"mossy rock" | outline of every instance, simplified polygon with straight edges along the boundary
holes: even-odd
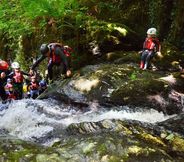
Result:
[[[109,52],[103,55],[102,59],[106,61],[113,62],[117,64],[132,63],[139,63],[140,59],[140,54],[139,56],[138,52],[132,51],[128,52],[122,51],[116,51],[112,52]]]
[[[148,96],[153,95],[160,94],[168,91],[166,87],[165,89],[165,85],[164,82],[154,79],[150,78],[144,78],[142,79],[138,79],[131,81],[127,82],[127,84],[125,85],[123,85],[114,91],[111,96],[113,102],[119,103],[130,104],[130,103],[138,105],[146,105],[146,100],[148,103]]]
[[[36,156],[39,154],[52,153],[52,151],[48,149],[38,145],[30,142],[26,142],[15,138],[6,136],[7,137],[1,137],[0,140],[0,160],[3,161],[36,161]]]
[[[171,44],[167,42],[163,42],[162,44],[162,48],[161,53],[162,51],[163,58],[160,59],[158,56],[156,60],[155,59],[155,64],[160,70],[171,71],[180,71],[184,66],[184,62],[183,60],[184,54],[181,50],[180,52],[179,49]]]
[[[105,121],[95,122],[75,124],[70,125],[67,130],[69,139],[64,142],[70,141],[70,137],[75,142],[71,143],[73,145],[63,145],[62,142],[58,143],[57,147],[60,146],[64,147],[70,155],[76,148],[80,154],[82,158],[85,154],[85,158],[94,159],[98,162],[100,158],[106,161],[117,161],[121,160],[130,161],[135,161],[139,160],[146,161],[160,161],[160,159],[168,161],[171,161],[176,158],[179,162],[183,158],[184,152],[180,147],[184,144],[183,142],[183,138],[175,134],[174,136],[177,141],[172,140],[172,145],[171,142],[165,138],[161,138],[160,136],[163,132],[168,133],[156,126],[146,125],[133,121],[107,120],[103,120]],[[78,138],[74,138],[74,134],[78,136]],[[180,145],[178,145],[178,141],[181,141]],[[93,127],[95,129],[90,129]],[[83,130],[81,133],[81,129]],[[171,144],[172,146],[170,149]],[[80,138],[80,144],[79,140]]]
[[[183,80],[180,74],[173,73],[172,77],[167,80],[163,80],[164,76],[168,77],[168,71],[164,71],[140,70],[138,65],[140,56],[134,52],[128,52],[118,51],[120,52],[109,53],[109,59],[106,55],[102,57],[107,60],[107,63],[103,63],[95,65],[90,65],[83,68],[77,71],[72,78],[70,78],[63,80],[59,80],[54,83],[50,87],[40,98],[50,97],[62,100],[68,100],[80,103],[84,103],[87,104],[92,101],[96,100],[100,104],[131,105],[136,106],[154,108],[165,113],[172,114],[181,112],[182,108],[182,103],[177,101],[173,99],[172,90],[178,90],[182,88],[183,84]]]

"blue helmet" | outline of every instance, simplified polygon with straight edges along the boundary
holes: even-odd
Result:
[[[45,80],[41,80],[39,83],[40,86],[43,87],[47,86],[47,84]]]
[[[10,79],[9,77],[7,80],[7,83],[11,83],[12,81],[11,77]]]

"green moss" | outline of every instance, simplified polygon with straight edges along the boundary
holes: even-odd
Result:
[[[114,156],[110,156],[109,158],[109,162],[123,162],[123,159],[122,161],[121,157]]]
[[[96,149],[96,143],[91,143],[87,144],[84,148],[83,146],[83,152],[84,154],[88,154],[88,155],[92,153],[94,149],[95,147]]]
[[[141,154],[147,155],[153,152],[156,152],[156,150],[149,148],[142,148],[138,146],[132,146],[128,148],[128,154],[132,154],[136,156],[140,155]]]
[[[118,89],[113,92],[111,96],[114,101],[127,102],[134,100],[136,98],[142,99],[141,98],[145,100],[147,95],[152,95],[160,93],[166,90],[167,90],[164,86],[164,82],[156,80],[154,80],[151,78],[148,79],[147,77],[143,79],[136,78],[132,80],[132,77],[130,81],[126,82],[119,87]],[[136,76],[137,78],[137,75]]]
[[[120,132],[126,135],[131,135],[134,133],[132,131],[121,123],[117,122],[117,125],[115,129],[116,132]]]
[[[184,155],[184,139],[180,137],[176,136],[175,136],[171,142],[172,146],[172,149],[175,151],[183,152]]]
[[[36,160],[37,162],[41,162],[45,161],[46,162],[46,161],[53,162],[64,162],[65,159],[62,160],[59,156],[58,154],[54,153],[52,154],[48,154],[50,155],[45,154],[41,154],[37,155]]]
[[[102,156],[106,154],[107,154],[107,152],[108,148],[106,147],[105,143],[101,143],[97,148],[99,154]]]
[[[150,143],[152,143],[156,145],[160,145],[161,146],[166,147],[166,145],[159,137],[155,137],[152,135],[147,133],[143,133],[139,135],[141,136],[140,137],[146,141]]]

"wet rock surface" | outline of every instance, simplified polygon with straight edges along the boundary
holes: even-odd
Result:
[[[150,70],[144,71],[140,70],[137,64],[126,62],[128,63],[120,63],[115,62],[119,59],[116,58],[114,62],[110,64],[106,63],[95,65],[86,66],[77,73],[70,79],[62,81],[55,82],[46,93],[39,97],[42,98],[47,98],[49,97],[57,99],[57,96],[60,96],[59,100],[76,103],[87,104],[92,101],[97,101],[101,104],[112,105],[125,105],[147,107],[153,108],[166,114],[178,114],[182,112],[183,106],[183,94],[180,88],[184,86],[184,81],[180,74],[173,73],[166,71],[156,71]],[[125,56],[133,55],[137,55],[134,53],[129,53]],[[124,53],[122,55],[122,59],[125,58]],[[118,53],[118,57],[120,57]]]
[[[63,80],[58,80],[51,84],[47,90],[38,98],[47,100],[28,101],[30,100],[14,103],[12,109],[3,110],[2,119],[6,126],[0,133],[3,135],[10,133],[24,139],[25,141],[16,140],[9,137],[5,140],[0,138],[0,151],[2,156],[2,160],[25,161],[36,161],[40,162],[45,161],[98,161],[102,162],[111,161],[129,161],[133,162],[142,161],[148,161],[152,162],[171,161],[182,162],[184,158],[184,131],[182,125],[184,117],[183,114],[183,93],[182,88],[184,83],[181,73],[157,70],[158,71],[149,70],[145,71],[139,70],[138,65],[134,62],[140,57],[134,53],[111,53],[107,55],[106,62],[102,62],[97,65],[90,65],[83,68],[79,71],[71,78]],[[153,117],[158,119],[159,112],[168,115],[174,114],[175,116],[169,119],[164,121],[150,122],[141,118],[149,118],[149,112],[155,113]],[[11,116],[12,121],[6,119],[4,115]],[[128,117],[130,113],[134,113],[133,117]],[[30,141],[30,146],[26,141]],[[39,146],[34,144],[35,141]],[[112,115],[116,112],[116,116]],[[109,63],[109,60],[114,62]]]
[[[166,131],[160,127],[155,125],[140,122],[132,121],[110,120],[105,120],[98,122],[88,122],[77,124],[72,124],[66,129],[66,133],[59,141],[54,143],[52,147],[46,148],[18,140],[14,139],[0,139],[0,148],[2,155],[1,159],[6,160],[12,160],[17,161],[21,160],[36,161],[40,162],[43,161],[100,161],[129,161],[133,162],[142,161],[156,162],[165,161],[175,161],[179,162],[183,160],[184,156],[184,148],[183,150],[184,141],[181,137],[176,134]]]

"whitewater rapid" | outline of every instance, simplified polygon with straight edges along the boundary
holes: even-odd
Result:
[[[142,121],[140,122],[154,123],[163,121],[174,116],[167,116],[162,113],[152,109],[151,110],[137,111],[129,111],[129,108],[127,106],[123,106],[117,109],[115,108],[111,109],[99,108],[98,103],[91,103],[85,112],[81,111],[81,109],[78,109],[69,105],[59,103],[53,100],[38,100],[22,99],[24,100],[15,101],[11,103],[8,107],[0,112],[0,129],[6,130],[11,135],[23,140],[32,141],[46,136],[60,130],[60,132],[66,128],[72,123],[91,122],[96,122],[101,121],[107,119],[116,119],[125,120],[123,119]]]

